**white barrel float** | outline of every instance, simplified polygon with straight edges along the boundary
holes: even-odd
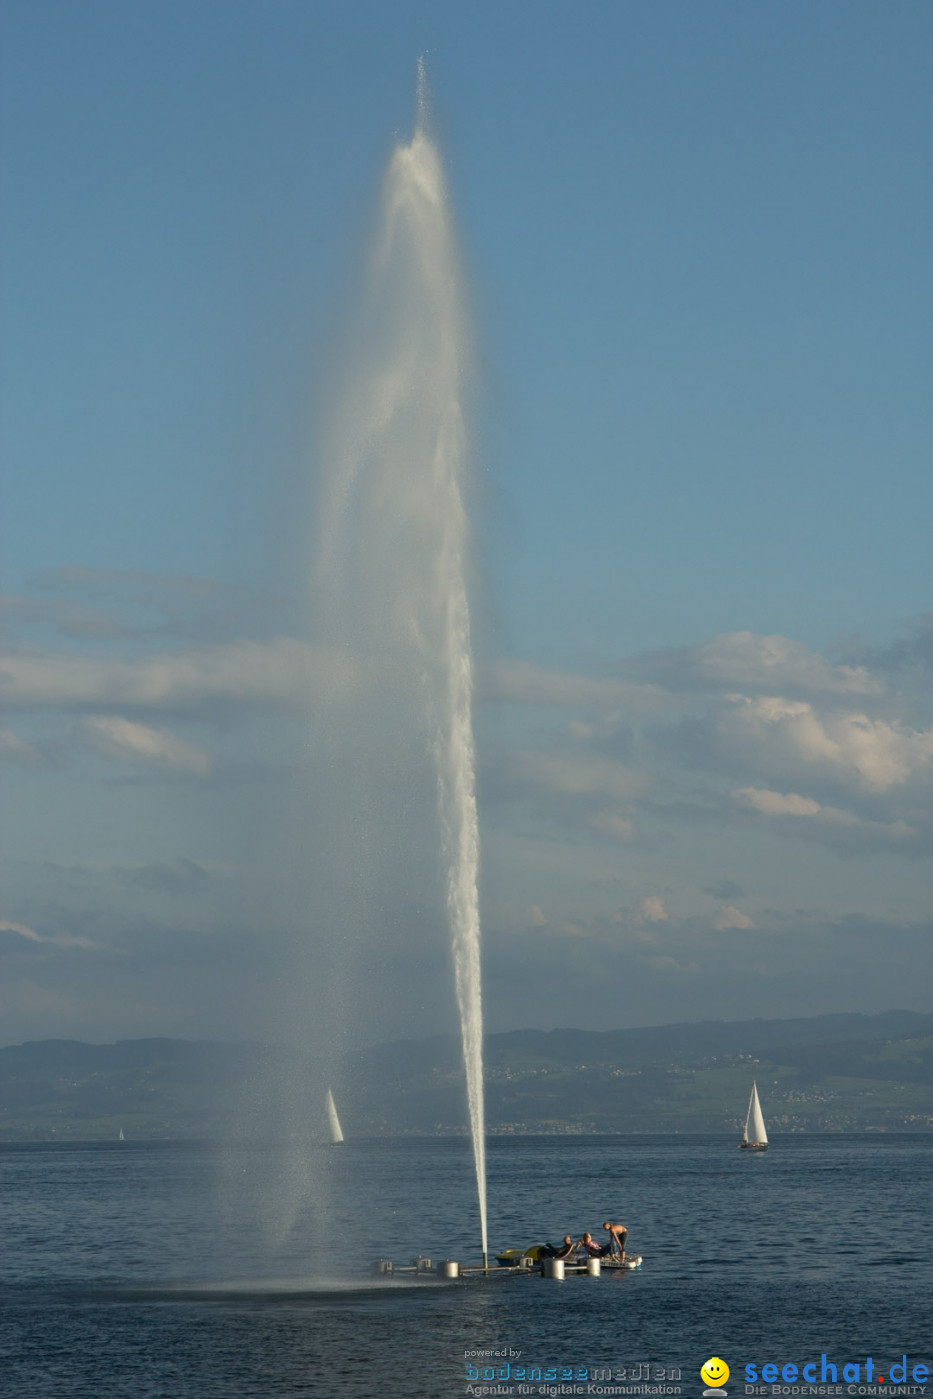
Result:
[[[542,1265],[543,1277],[561,1280],[565,1279],[565,1264],[563,1259],[555,1258],[545,1258]]]
[[[438,1265],[437,1271],[439,1276],[446,1278],[458,1278],[460,1274],[459,1262],[451,1260],[447,1260]]]
[[[601,1272],[601,1263],[599,1257],[588,1257],[586,1269],[588,1275],[599,1277]]]

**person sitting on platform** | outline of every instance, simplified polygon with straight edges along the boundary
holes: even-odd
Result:
[[[614,1243],[617,1250],[619,1263],[625,1261],[625,1246],[627,1234],[627,1227],[622,1224],[607,1222],[603,1223],[602,1228],[610,1233],[610,1249]]]
[[[564,1236],[563,1243],[557,1247],[547,1244],[541,1245],[539,1249],[539,1257],[567,1259],[573,1254],[577,1246],[569,1234]]]
[[[590,1257],[600,1258],[609,1255],[611,1251],[611,1244],[602,1245],[593,1240],[591,1234],[587,1232],[584,1233],[580,1242],[581,1246]]]

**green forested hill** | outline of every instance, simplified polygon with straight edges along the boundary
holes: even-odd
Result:
[[[752,1079],[756,1078],[770,1132],[933,1129],[933,1017],[896,1011],[877,1016],[837,1015],[795,1020],[699,1023],[610,1032],[524,1030],[487,1037],[485,1054],[487,1124],[491,1132],[735,1132],[741,1125]],[[121,1127],[128,1138],[222,1137],[280,1130],[317,1135],[324,1087],[316,1061],[299,1051],[258,1045],[150,1039],[95,1046],[74,1041],[43,1041],[0,1049],[0,1130],[5,1140],[90,1139],[116,1137]],[[458,1040],[446,1037],[376,1046],[347,1056],[332,1078],[347,1136],[463,1131],[466,1115]]]

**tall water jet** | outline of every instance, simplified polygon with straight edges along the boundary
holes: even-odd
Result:
[[[323,452],[316,589],[328,644],[350,652],[362,686],[390,691],[415,713],[433,767],[448,918],[460,1018],[484,1262],[487,1256],[478,871],[479,852],[472,715],[473,671],[467,577],[469,532],[465,498],[468,452],[464,410],[470,364],[469,339],[454,231],[440,154],[428,131],[423,67],[419,64],[417,123],[412,141],[396,146],[388,166],[361,305],[351,332],[347,363],[333,391]],[[359,822],[365,822],[365,783],[358,792]]]

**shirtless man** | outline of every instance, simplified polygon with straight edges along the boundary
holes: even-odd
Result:
[[[610,1249],[613,1243],[618,1251],[619,1262],[623,1262],[625,1258],[625,1245],[627,1234],[627,1227],[621,1224],[608,1222],[603,1223],[602,1228],[610,1233]]]

